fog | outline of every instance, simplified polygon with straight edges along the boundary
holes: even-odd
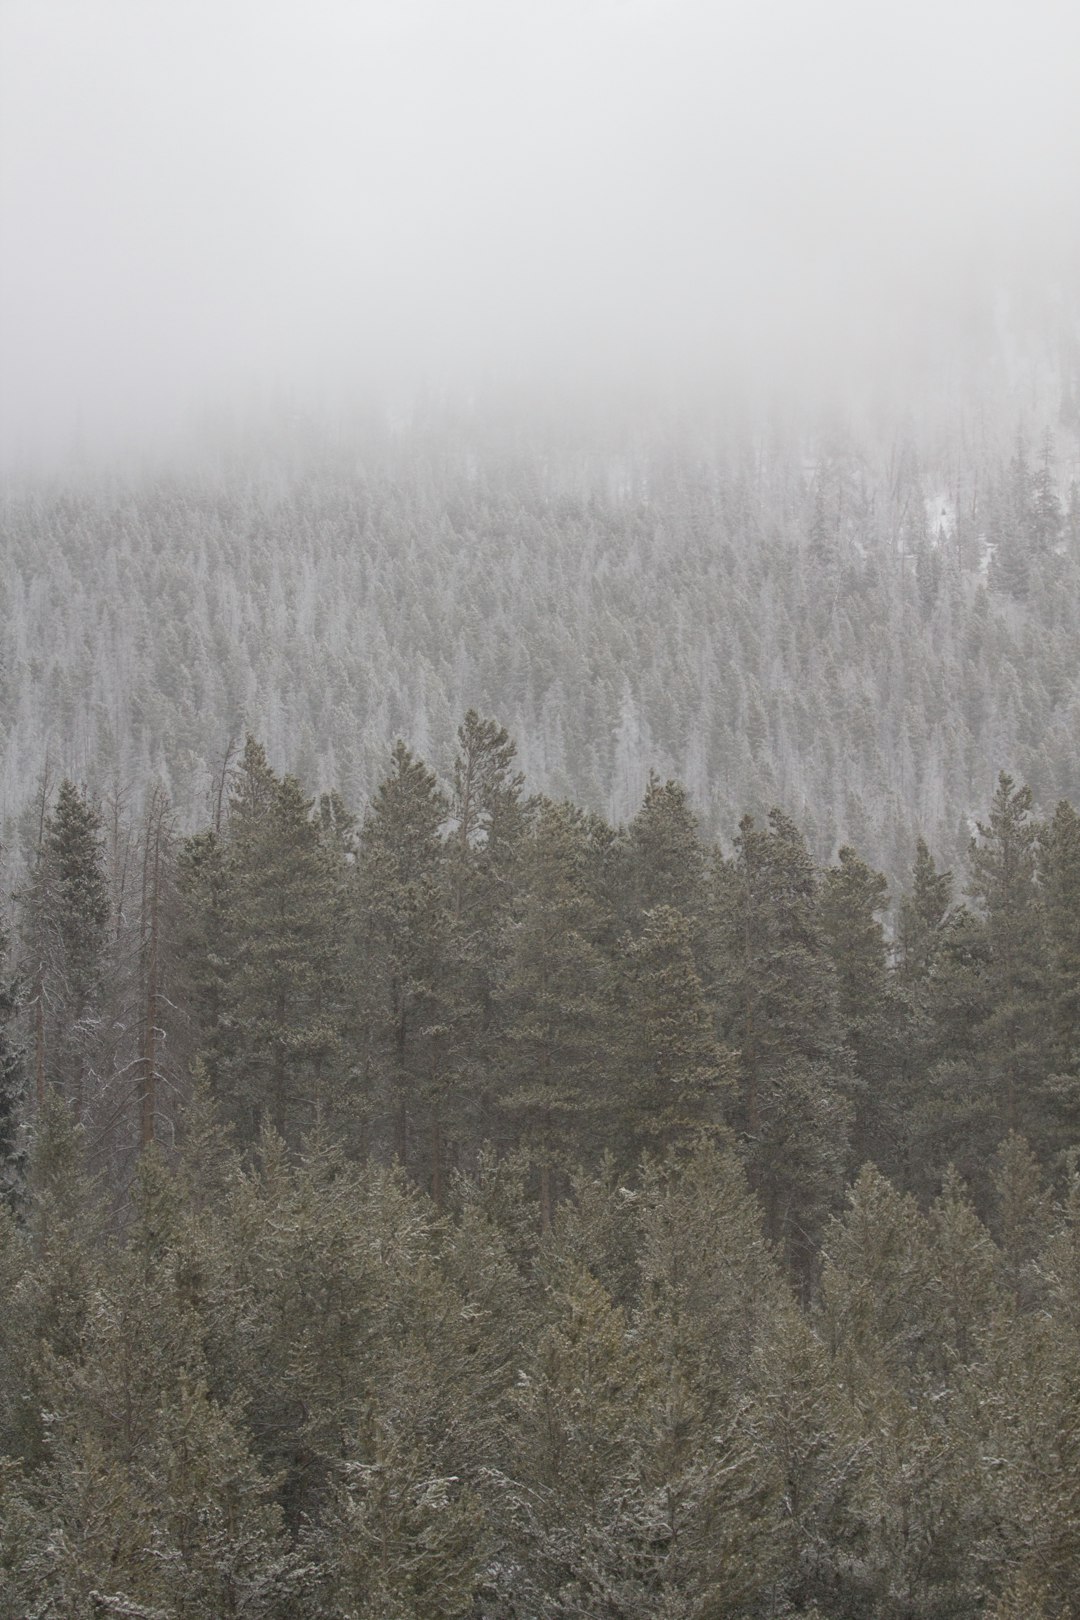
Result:
[[[826,396],[871,387],[904,397],[928,368],[977,363],[1004,308],[1033,310],[1035,322],[1070,320],[1080,186],[1080,10],[1071,4],[915,0],[890,12],[861,0],[758,0],[735,7],[720,0],[490,0],[187,0],[180,6],[145,0],[7,0],[0,14],[0,424],[7,461],[167,443],[194,424],[267,408],[326,408],[426,391],[573,394],[759,385]]]

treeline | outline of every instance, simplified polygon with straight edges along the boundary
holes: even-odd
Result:
[[[1080,1584],[1079,1261],[1080,818],[1067,802],[1040,821],[1029,790],[1003,775],[962,874],[943,873],[920,842],[886,937],[886,881],[848,847],[822,870],[785,814],[745,820],[727,851],[706,841],[679,784],[654,778],[627,826],[527,792],[507,732],[469,712],[445,784],[401,743],[362,821],[332,794],[314,801],[251,740],[214,784],[212,825],[181,839],[160,793],[132,827],[67,782],[40,799],[40,845],[19,899],[0,1015],[0,1147],[7,1205],[0,1234],[0,1614],[54,1616],[626,1616],[1010,1617],[1070,1616]]]
[[[705,1130],[734,1132],[774,1239],[797,1269],[857,1169],[868,1161],[925,1203],[953,1164],[982,1200],[991,1153],[1010,1131],[1020,1132],[1051,1174],[1080,1132],[1080,818],[1066,801],[1040,822],[1029,790],[1003,775],[962,873],[941,872],[921,839],[913,850],[909,885],[892,910],[885,880],[847,846],[827,868],[815,866],[799,829],[781,812],[743,820],[730,851],[705,840],[680,784],[652,777],[636,815],[621,829],[568,803],[527,796],[508,733],[469,711],[446,785],[401,742],[362,822],[333,793],[311,801],[296,778],[276,774],[256,740],[222,768],[213,795],[213,825],[180,839],[159,791],[136,826],[126,826],[114,802],[109,820],[70,782],[40,801],[40,846],[16,904],[15,985],[5,1000],[7,1161],[17,1158],[17,1091],[61,1094],[85,1128],[94,1166],[123,1188],[140,1147],[177,1138],[192,1072],[199,1072],[241,1148],[255,1140],[265,1117],[292,1152],[314,1128],[328,1131],[354,1158],[396,1162],[442,1205],[449,1172],[469,1168],[487,1143],[502,1153],[529,1144],[548,1226],[566,1167],[612,1154],[620,1168]]]
[[[251,731],[314,790],[336,788],[355,806],[377,790],[392,739],[404,735],[445,773],[467,708],[497,714],[517,737],[531,785],[623,823],[637,812],[650,768],[683,782],[710,835],[732,839],[741,813],[783,806],[820,862],[848,842],[900,887],[919,830],[947,865],[963,860],[969,819],[992,795],[997,764],[1007,760],[1043,803],[1080,799],[1075,740],[1080,719],[1080,527],[1075,400],[1051,439],[1037,426],[1030,441],[961,424],[949,433],[886,423],[858,432],[773,421],[756,433],[658,423],[607,436],[432,417],[398,433],[369,427],[335,441],[275,441],[170,476],[9,485],[0,503],[0,840],[32,854],[37,821],[23,812],[45,757],[107,799],[118,783],[161,781],[186,832],[205,819],[204,783],[225,738]]]

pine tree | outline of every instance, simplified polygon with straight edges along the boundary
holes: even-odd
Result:
[[[332,1611],[427,1620],[464,1620],[476,1614],[477,1594],[485,1583],[488,1536],[481,1502],[456,1474],[440,1474],[422,1444],[385,1426],[379,1429],[373,1447],[359,1456],[349,1455],[339,1469],[340,1479],[314,1544],[329,1572],[323,1596],[336,1606]]]
[[[920,836],[916,843],[916,855],[911,874],[910,888],[901,899],[898,918],[899,978],[913,999],[913,1011],[917,1004],[917,988],[922,986],[932,969],[943,926],[952,905],[952,876],[950,872],[939,872],[925,840]]]
[[[1039,873],[1045,946],[1045,990],[1049,1019],[1047,1065],[1049,1071],[1042,1089],[1039,1145],[1045,1152],[1066,1138],[1074,1138],[1080,1121],[1080,818],[1070,804],[1062,800],[1043,831],[1039,851]]]
[[[604,1088],[611,1046],[611,969],[601,942],[610,923],[592,885],[592,852],[588,819],[571,806],[542,801],[521,854],[515,937],[500,1005],[503,1108],[519,1141],[528,1136],[537,1148],[541,1174],[543,1223],[549,1227],[554,1213],[556,1168],[569,1156],[576,1161],[594,1149],[596,1125],[608,1101]]]
[[[15,979],[0,978],[0,1204],[15,1210],[21,1201],[26,1173],[26,1150],[24,1132],[24,1114],[26,1103],[26,1079],[25,1056],[16,1032],[16,1020],[20,1011],[19,982]],[[4,971],[7,959],[7,937],[0,927],[0,974]]]
[[[840,849],[837,864],[825,871],[820,888],[820,911],[823,943],[834,968],[838,1009],[845,1042],[853,1060],[855,1117],[852,1148],[858,1162],[871,1158],[891,1169],[897,1160],[901,1134],[899,1083],[904,1038],[900,1003],[893,993],[883,928],[877,914],[887,909],[888,897],[886,878],[870,869],[851,848]]]
[[[706,851],[699,835],[697,820],[688,806],[686,789],[674,781],[663,782],[651,771],[641,808],[627,828],[625,892],[622,899],[632,928],[639,928],[646,913],[663,906],[679,912],[690,926],[698,972],[706,971],[704,927],[708,869]]]
[[[392,1150],[403,1167],[413,1161],[418,1130],[428,1129],[429,1160],[438,1163],[442,1129],[440,1109],[444,1101],[445,985],[448,926],[445,878],[446,850],[441,836],[449,806],[432,772],[399,741],[393,751],[391,772],[381,785],[361,829],[353,903],[353,971],[361,1053],[360,1085],[369,1095],[368,1112],[389,1125]]]
[[[340,1109],[342,958],[340,887],[335,881],[334,856],[323,843],[320,825],[297,780],[246,770],[247,755],[233,798],[228,833],[228,935],[230,954],[226,993],[229,1039],[220,1074],[227,1115],[239,1122],[244,1136],[251,1140],[264,1109],[282,1135],[294,1145],[303,1129]]]
[[[451,829],[447,846],[448,926],[443,1000],[446,1034],[442,1065],[444,1080],[431,1124],[433,1192],[440,1203],[444,1190],[443,1159],[452,1156],[455,1145],[482,1140],[493,1128],[489,1077],[493,1071],[497,1038],[496,999],[509,952],[517,867],[527,823],[521,797],[523,776],[513,768],[517,749],[505,730],[469,711],[459,731],[450,804]]]
[[[1032,793],[1026,786],[1017,787],[1011,777],[1002,772],[987,824],[978,823],[979,841],[971,840],[969,892],[980,903],[985,917],[989,952],[991,1008],[985,1029],[983,1058],[994,1087],[1001,1133],[1018,1128],[1031,1129],[1038,1084],[1044,1060],[1043,965],[1036,879],[1039,830],[1032,813]]]
[[[694,965],[690,926],[682,913],[664,905],[644,914],[639,936],[623,947],[618,995],[621,1005],[619,1025],[623,1056],[617,1115],[612,1121],[609,1141],[629,1125],[640,1142],[667,1144],[697,1126],[718,1126],[732,1102],[737,1083],[734,1059],[717,1042],[714,1019]]]
[[[64,1093],[80,1118],[87,1103],[88,1080],[93,1068],[109,908],[100,815],[69,780],[61,784],[54,809],[45,817],[41,844],[22,903],[22,949],[34,1012],[35,1081],[39,1107],[50,1082]]]
[[[791,1261],[806,1262],[816,1228],[838,1196],[848,1156],[852,1072],[839,1017],[835,974],[822,938],[815,868],[799,831],[783,813],[773,809],[763,830],[748,816],[741,822],[733,861],[718,869],[717,900],[721,997],[721,1031],[728,1044],[739,1053],[741,1092],[737,1121],[744,1138],[751,1181],[763,1197],[771,1236],[786,1243]]]
[[[229,1042],[228,1005],[231,946],[229,935],[230,901],[230,876],[224,839],[218,831],[206,830],[192,835],[182,843],[177,860],[177,888],[179,897],[178,952],[185,1002],[192,1025],[192,1042],[207,1082],[214,1095],[220,1094],[223,1066],[227,1059]]]

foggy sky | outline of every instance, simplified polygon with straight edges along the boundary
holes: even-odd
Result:
[[[1037,0],[913,0],[889,9],[863,0],[451,0],[8,0],[0,6],[0,429],[7,458],[166,437],[199,414],[284,401],[301,406],[427,388],[575,389],[752,375],[823,389],[904,375],[979,322],[1004,285],[1022,282],[1053,303],[1072,299],[1080,192],[1080,7]]]

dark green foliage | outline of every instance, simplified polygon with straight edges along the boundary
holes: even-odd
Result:
[[[987,933],[990,1005],[984,1029],[982,1055],[996,1089],[1001,1134],[1018,1128],[1029,1132],[1034,1121],[1038,1077],[1045,1061],[1046,1020],[1044,1007],[1045,973],[1036,882],[1039,840],[1031,790],[1002,772],[986,825],[979,823],[979,838],[971,846],[969,892],[981,906]]]
[[[389,1128],[393,1151],[401,1165],[412,1164],[423,1151],[423,1133],[429,1134],[427,1160],[437,1162],[442,1125],[439,1116],[449,1077],[442,1064],[445,1052],[447,947],[449,924],[445,879],[447,856],[441,833],[448,816],[449,804],[429,769],[400,742],[395,746],[390,774],[382,783],[361,830],[352,899],[353,931],[352,992],[359,1017],[359,1102],[371,1125]]]
[[[717,903],[721,1026],[726,1042],[739,1053],[741,1100],[736,1118],[745,1139],[752,1181],[763,1193],[771,1234],[783,1241],[793,1261],[806,1262],[814,1232],[840,1192],[847,1163],[854,1074],[841,1023],[836,976],[821,930],[817,874],[803,839],[790,818],[773,809],[763,830],[748,816],[741,823],[733,860],[719,870]]]
[[[880,1620],[1066,1620],[1080,1579],[1077,1501],[1080,1190],[1075,1173],[1074,812],[1064,803],[1040,832],[1028,793],[1004,777],[972,858],[970,910],[920,843],[892,964],[882,923],[886,883],[848,846],[822,871],[790,817],[745,818],[730,859],[704,850],[680,790],[654,780],[626,835],[566,803],[523,801],[507,734],[469,716],[452,798],[403,744],[357,838],[340,801],[312,802],[249,741],[222,830],[190,838],[178,862],[183,908],[168,985],[194,1023],[195,1077],[172,1106],[179,1132],[144,1142],[137,1164],[95,1156],[96,1181],[83,1168],[96,1134],[55,1090],[21,1117],[32,1151],[18,1217],[0,1212],[0,1615],[296,1619],[368,1615],[405,1620],[654,1620]],[[1002,1134],[1010,1088],[1030,1138]]]
[[[871,1159],[893,1171],[902,1157],[902,1097],[900,1079],[908,1024],[889,969],[883,927],[878,915],[886,910],[888,895],[885,877],[872,871],[851,848],[841,848],[836,865],[826,870],[821,883],[820,912],[823,943],[834,970],[838,1012],[845,1043],[853,1064],[855,1117],[852,1148],[857,1163]]]
[[[560,1159],[573,1157],[582,1145],[597,1140],[610,1100],[606,1087],[613,1044],[612,966],[601,944],[611,925],[595,883],[594,851],[587,818],[571,806],[540,802],[521,853],[519,893],[512,948],[500,1001],[502,1110],[518,1134],[536,1144],[541,1165],[543,1218],[547,1226],[552,1219],[555,1169]]]
[[[1039,855],[1040,898],[1044,935],[1045,964],[1044,995],[1048,1013],[1046,1076],[1040,1088],[1041,1116],[1030,1123],[1038,1132],[1041,1146],[1052,1151],[1055,1142],[1074,1139],[1080,1128],[1080,880],[1080,820],[1072,806],[1063,800],[1043,829]]]
[[[80,1115],[90,1100],[88,1090],[100,1037],[100,994],[104,972],[104,955],[110,910],[100,816],[87,797],[68,781],[61,783],[55,804],[44,820],[43,834],[23,900],[21,942],[26,977],[35,1009],[34,1061],[39,1095],[45,1084],[61,1089]]]
[[[713,1017],[694,964],[690,927],[683,914],[666,905],[644,913],[639,936],[625,946],[618,990],[620,1039],[625,1042],[621,1076],[622,1111],[638,1142],[669,1141],[695,1127],[717,1126],[731,1108],[737,1083],[733,1056],[721,1048],[716,1036]]]
[[[0,928],[0,1203],[14,1210],[20,1202],[25,1177],[26,1155],[23,1125],[27,1100],[27,1079],[25,1055],[20,1043],[15,1023],[19,1008],[19,986],[17,981],[3,978],[7,956],[7,939]]]

